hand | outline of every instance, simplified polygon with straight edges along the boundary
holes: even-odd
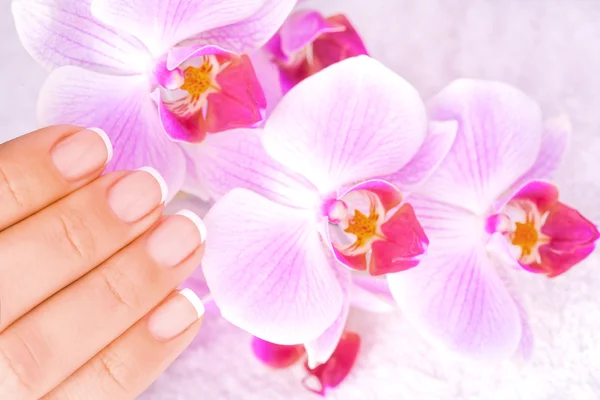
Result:
[[[199,265],[203,251],[204,227],[199,217],[187,211],[168,217],[161,217],[167,186],[153,169],[101,175],[112,154],[110,143],[104,132],[67,126],[45,128],[0,145],[0,400],[61,399],[109,400],[134,399],[159,375],[192,340],[199,330],[204,309],[198,297],[191,290],[173,291]]]

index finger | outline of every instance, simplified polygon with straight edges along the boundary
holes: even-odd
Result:
[[[106,133],[96,128],[84,129],[73,126],[64,125],[44,128],[12,140],[0,145],[0,231],[24,219],[99,177],[112,155],[112,147]]]

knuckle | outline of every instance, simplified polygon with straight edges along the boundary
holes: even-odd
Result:
[[[136,309],[140,307],[139,289],[131,280],[127,275],[117,268],[113,268],[109,269],[99,269],[100,276],[107,289],[109,298],[110,296],[109,304],[113,304],[115,308],[120,308],[124,307],[128,309]]]
[[[43,375],[42,369],[31,347],[23,337],[15,336],[16,340],[12,341],[8,346],[0,345],[0,398],[21,399],[31,398],[35,391],[36,384],[42,381]]]
[[[98,366],[100,370],[99,373],[106,377],[125,393],[129,392],[128,387],[130,382],[132,382],[134,372],[132,370],[117,352],[111,349],[111,345],[98,354]]]
[[[87,262],[93,260],[95,257],[97,247],[94,233],[90,228],[83,217],[73,210],[59,210],[56,217],[57,231],[59,235],[59,240],[61,243],[61,248],[65,248],[78,258]]]
[[[12,203],[13,207],[19,208],[23,208],[27,207],[26,200],[29,197],[22,191],[24,190],[16,185],[21,180],[17,173],[0,164],[0,199],[4,205]]]

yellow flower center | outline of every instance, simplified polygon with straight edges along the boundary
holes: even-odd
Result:
[[[192,98],[197,99],[211,87],[212,79],[211,74],[213,67],[207,60],[198,68],[193,67],[191,66],[187,68],[184,73],[184,83],[181,87],[181,89],[188,92]]]
[[[352,218],[350,219],[348,227],[344,231],[347,233],[355,235],[357,239],[353,246],[355,248],[359,248],[365,245],[367,241],[377,235],[377,224],[379,217],[373,206],[370,211],[370,215],[368,216],[356,209]]]
[[[533,219],[528,219],[523,223],[516,222],[516,228],[512,236],[512,244],[521,247],[522,251],[522,256],[527,256],[531,255],[533,250],[538,242],[539,236]]]

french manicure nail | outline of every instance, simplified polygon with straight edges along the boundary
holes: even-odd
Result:
[[[183,289],[158,307],[151,315],[148,321],[148,326],[151,333],[156,339],[163,340],[169,340],[174,338],[183,332],[195,322],[203,316],[205,309],[203,304],[199,297],[190,289]]]
[[[70,180],[78,180],[103,167],[112,159],[113,149],[110,140],[105,132],[98,128],[89,128],[76,133],[64,139],[55,145],[51,152],[51,158],[54,165],[65,179]]]
[[[108,202],[110,207],[117,216],[126,223],[132,223],[139,220],[148,214],[165,201],[167,194],[167,186],[164,180],[157,171],[149,167],[145,167],[131,173],[118,181],[109,189],[108,196]]]
[[[178,213],[168,218],[164,221],[151,233],[147,243],[147,250],[152,258],[160,265],[167,268],[175,267],[191,255],[203,242],[206,235],[206,229],[201,219],[195,214],[188,210],[183,210]]]

